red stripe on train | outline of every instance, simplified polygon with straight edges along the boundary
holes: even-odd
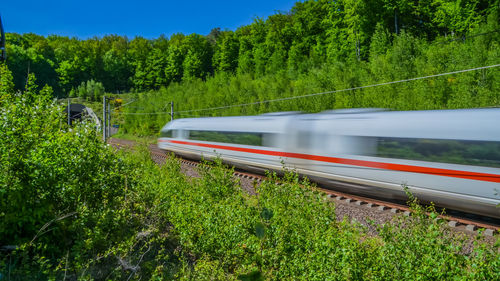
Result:
[[[236,147],[224,145],[219,145],[173,140],[158,140],[161,142],[167,142],[184,145],[204,147],[250,153],[275,156],[311,160],[323,162],[357,166],[390,170],[407,172],[427,174],[452,177],[500,183],[500,175],[456,170],[408,165],[361,160],[343,158],[323,156],[298,153],[285,152],[248,148]]]

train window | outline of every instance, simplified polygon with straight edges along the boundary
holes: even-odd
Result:
[[[187,130],[175,129],[177,130],[173,130],[173,138],[182,139],[189,139],[189,131]]]
[[[189,139],[203,141],[227,143],[258,146],[263,146],[263,133],[241,132],[235,132],[213,131],[206,131],[190,130],[189,133]]]
[[[469,165],[493,167],[500,167],[500,142],[488,141],[449,140],[439,139],[395,138],[381,137],[377,139],[377,144],[376,157],[396,158],[434,162],[442,162],[447,163]]]
[[[166,131],[161,131],[160,133],[160,137],[165,138],[172,138],[173,136],[173,131],[171,130],[164,130]]]

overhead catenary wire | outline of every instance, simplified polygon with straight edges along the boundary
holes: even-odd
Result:
[[[424,76],[405,79],[369,85],[348,88],[303,95],[282,98],[267,100],[259,101],[248,103],[222,106],[190,110],[175,111],[176,114],[218,110],[238,107],[242,107],[269,103],[310,97],[343,92],[358,90],[376,87],[389,85],[401,83],[432,78],[456,74],[487,69],[498,67],[500,66],[500,64],[479,67],[455,71]],[[170,112],[123,112],[120,114],[133,115],[153,115],[170,114]]]

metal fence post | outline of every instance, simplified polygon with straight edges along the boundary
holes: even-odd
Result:
[[[171,121],[173,121],[174,117],[174,103],[173,101],[169,104],[171,104],[171,109],[170,116],[171,114],[170,118],[171,116]]]

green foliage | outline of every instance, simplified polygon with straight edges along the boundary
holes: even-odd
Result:
[[[371,269],[375,272],[389,273],[394,280],[406,279],[429,280],[494,280],[500,278],[500,271],[492,268],[499,266],[500,258],[497,253],[485,251],[484,246],[478,246],[478,241],[474,242],[476,249],[469,255],[463,255],[463,246],[467,243],[465,237],[452,235],[451,230],[445,226],[445,221],[437,218],[438,214],[432,205],[428,207],[419,206],[417,199],[407,192],[410,199],[408,203],[412,210],[412,216],[408,218],[404,217],[397,217],[392,226],[386,225],[379,227],[379,232],[383,245],[380,249],[380,254],[386,260],[391,260],[391,263],[378,263]],[[494,270],[489,270],[476,265],[488,263],[488,267]],[[443,241],[442,237],[451,237]]]
[[[239,47],[236,73],[218,71],[204,81],[190,80],[174,83],[159,91],[140,93],[129,97],[136,100],[133,108],[125,109],[132,113],[166,112],[165,105],[173,100],[177,112],[188,111],[180,114],[176,118],[206,116],[248,115],[279,111],[292,111],[316,112],[340,108],[373,107],[400,110],[449,109],[500,106],[499,69],[495,68],[382,86],[299,99],[257,104],[262,101],[344,89],[472,68],[497,64],[500,58],[500,33],[498,29],[498,9],[491,6],[487,17],[478,22],[470,34],[464,33],[465,39],[457,40],[456,35],[443,37],[433,33],[426,36],[409,28],[400,29],[399,34],[391,33],[395,27],[381,20],[367,19],[365,15],[355,9],[393,9],[389,1],[386,8],[370,3],[360,3],[346,12],[341,4],[348,2],[306,1],[295,6],[290,15],[275,15],[266,21],[258,19],[252,24],[233,32],[219,33],[216,43],[218,48],[213,60],[220,60],[222,45],[226,37],[239,41]],[[152,115],[127,115],[121,129],[126,133],[140,135],[156,135],[158,131],[169,119],[168,114]],[[254,105],[207,111],[189,111],[199,109],[249,103]],[[405,7],[411,4],[399,5],[398,13],[412,13]],[[359,26],[358,31],[346,31],[347,24]],[[313,14],[327,18],[322,21],[310,20]],[[352,22],[341,21],[347,12]],[[424,13],[426,5],[417,7]],[[481,36],[468,36],[477,33]]]
[[[183,64],[185,57],[185,51],[182,47],[172,46],[168,51],[168,57],[167,59],[168,63],[164,71],[165,71],[166,80],[169,82],[178,82],[182,80],[184,70],[183,68]],[[189,62],[189,60],[186,64],[187,68],[196,67],[193,62]]]
[[[90,80],[86,82],[82,82],[76,89],[76,91],[74,95],[78,95],[78,97],[85,99],[89,101],[101,101],[105,91],[103,84],[101,82],[97,82],[93,80]],[[71,93],[75,90],[73,90],[69,93]]]
[[[129,97],[136,100],[133,108],[129,108],[128,112],[168,112],[164,109],[167,102],[174,101],[176,112],[238,104],[256,103],[262,101],[344,89],[442,73],[471,68],[481,65],[494,65],[500,58],[500,33],[495,32],[461,41],[429,43],[405,31],[396,36],[391,35],[379,25],[371,45],[370,61],[356,60],[326,64],[303,73],[292,70],[301,67],[299,61],[289,64],[290,71],[260,76],[256,74],[239,72],[235,74],[217,73],[203,81],[188,81],[172,84],[167,88],[154,92],[136,94]],[[294,110],[310,112],[342,108],[373,107],[400,110],[450,109],[496,106],[500,105],[500,84],[498,67],[490,69],[375,87],[305,98],[208,111],[195,111],[177,115],[175,118],[205,116],[249,115],[269,112]],[[127,115],[122,130],[128,133],[140,135],[155,135],[164,124],[170,120],[168,114],[158,115]],[[493,26],[489,24],[481,27],[483,31],[490,32]],[[255,64],[256,73],[265,72],[265,67],[259,70],[260,65]]]
[[[11,100],[14,92],[14,86],[12,74],[4,64],[0,64],[0,105],[2,106],[7,102]]]
[[[106,52],[105,53],[102,59],[104,65],[103,69],[106,74],[105,79],[101,80],[104,81],[104,87],[116,91],[125,91],[130,89],[130,83],[129,78],[131,75],[133,69],[129,60],[129,56],[126,52],[127,43],[125,40],[119,45],[125,45],[118,49],[111,49]]]
[[[10,47],[7,50],[9,57],[7,64],[9,68],[14,74],[14,83],[17,89],[24,89],[27,77],[29,73],[37,73],[38,79],[54,88],[58,88],[57,74],[54,68],[54,63],[49,59],[45,57],[36,48],[32,47],[25,49],[16,45],[6,45]],[[40,83],[39,86],[44,85]],[[43,40],[45,40],[42,36]]]
[[[286,174],[282,185],[275,185],[275,175],[258,187],[256,195],[248,195],[241,191],[231,178],[231,170],[227,170],[216,161],[215,166],[207,170],[205,165],[201,170],[201,179],[194,180],[192,184],[178,184],[169,196],[167,213],[179,235],[181,243],[190,249],[201,264],[195,263],[192,278],[196,280],[213,279],[265,280],[325,280],[368,279],[372,280],[431,279],[445,279],[468,280],[477,278],[484,279],[497,279],[500,273],[495,265],[500,261],[496,246],[492,248],[479,244],[471,254],[461,253],[466,241],[444,227],[443,222],[436,220],[432,209],[423,209],[412,200],[413,215],[409,218],[401,216],[394,223],[379,226],[380,237],[368,235],[364,227],[344,221],[336,221],[334,203],[290,172]],[[431,217],[427,218],[426,211],[431,211]]]
[[[392,223],[378,226],[378,235],[369,234],[364,226],[336,219],[334,202],[296,175],[287,171],[282,179],[273,174],[251,194],[244,191],[233,177],[233,170],[226,167],[218,159],[213,163],[204,163],[199,169],[200,178],[187,178],[182,173],[179,161],[172,155],[160,166],[152,162],[146,146],[139,146],[135,152],[118,152],[101,143],[92,127],[85,124],[70,129],[64,125],[62,110],[51,102],[49,87],[39,91],[31,74],[24,93],[10,93],[11,83],[5,81],[1,83],[2,103],[0,109],[0,219],[0,246],[15,245],[16,249],[0,256],[0,273],[12,280],[58,280],[65,279],[100,280],[325,280],[367,279],[374,280],[393,280],[410,279],[497,280],[500,276],[500,256],[497,245],[484,244],[478,239],[471,253],[463,253],[465,241],[438,222],[434,209],[423,209],[412,200],[413,215],[409,218],[401,216]],[[6,81],[10,72],[2,65],[0,72]]]
[[[161,36],[155,39],[135,38],[131,40],[121,36],[108,35],[101,38],[95,37],[84,40],[59,36],[45,37],[29,33],[22,35],[11,33],[7,34],[8,66],[14,74],[16,88],[22,91],[29,71],[37,74],[39,87],[47,84],[52,87],[58,97],[66,96],[81,83],[90,80],[101,81],[109,92],[156,90],[184,80],[204,79],[218,73],[252,74],[258,77],[288,73],[295,77],[326,65],[333,66],[339,63],[347,63],[347,69],[356,69],[358,61],[367,62],[373,60],[375,54],[385,54],[391,47],[393,38],[403,47],[397,36],[403,34],[418,41],[431,42],[444,39],[459,39],[469,35],[481,33],[485,24],[490,25],[488,32],[498,31],[498,1],[474,0],[453,1],[449,0],[408,1],[404,0],[343,0],[339,1],[321,0],[297,1],[289,12],[279,12],[264,19],[257,18],[253,23],[231,31],[214,28],[208,36],[175,34],[168,38]],[[476,50],[475,54],[480,54],[482,50]]]
[[[184,77],[187,79],[199,78],[204,79],[212,73],[211,65],[212,53],[213,51],[209,42],[207,38],[196,34],[193,34],[186,37],[186,42],[188,49],[186,56],[183,63],[184,73]]]
[[[12,280],[29,280],[63,279],[63,275],[73,279],[102,279],[106,276],[114,276],[118,279],[123,275],[128,276],[135,271],[125,265],[141,263],[147,253],[157,258],[158,263],[150,262],[141,264],[141,274],[151,275],[161,263],[174,265],[165,267],[166,276],[172,275],[173,269],[181,264],[173,253],[175,239],[164,235],[162,219],[156,215],[154,222],[149,221],[149,205],[138,204],[138,199],[152,198],[153,194],[138,189],[141,165],[135,158],[118,157],[112,148],[103,145],[91,124],[85,124],[72,128],[65,127],[63,109],[53,104],[50,86],[37,91],[34,75],[30,75],[24,92],[12,93],[12,82],[7,81],[11,73],[2,64],[0,71],[2,75],[0,113],[0,198],[0,247],[12,245],[17,249],[9,253],[2,250],[0,258],[0,272],[4,277],[6,272]],[[114,272],[118,260],[124,268],[124,272]]]
[[[255,195],[246,194],[232,176],[232,171],[218,161],[200,167],[200,178],[193,179],[183,176],[178,161],[171,157],[161,167],[153,163],[145,147],[134,153],[118,153],[100,142],[92,125],[84,124],[71,129],[65,126],[62,110],[51,101],[52,88],[56,96],[77,95],[96,100],[104,85],[111,92],[128,90],[147,91],[131,95],[136,101],[128,112],[163,112],[170,101],[174,101],[178,111],[252,102],[348,88],[487,65],[497,64],[500,57],[500,37],[498,21],[498,1],[405,1],[401,0],[359,1],[310,0],[296,3],[290,13],[279,13],[233,31],[213,30],[209,36],[178,34],[151,40],[139,37],[130,40],[116,35],[80,40],[66,37],[8,34],[9,66],[14,75],[3,64],[0,68],[0,246],[15,245],[17,250],[0,255],[0,274],[14,280],[56,280],[67,279],[101,280],[164,279],[199,280],[342,280],[351,279],[390,280],[413,279],[500,280],[499,245],[483,245],[479,237],[472,253],[464,253],[465,241],[445,228],[433,209],[424,209],[412,201],[413,215],[378,227],[378,235],[369,234],[364,226],[336,219],[334,203],[288,171],[278,186],[275,175],[258,187]],[[204,112],[193,112],[194,116],[245,115],[284,110],[318,111],[335,108],[378,107],[404,110],[500,106],[500,82],[498,68],[479,71],[310,98]],[[122,133],[153,136],[168,120],[168,115],[127,115]]]

